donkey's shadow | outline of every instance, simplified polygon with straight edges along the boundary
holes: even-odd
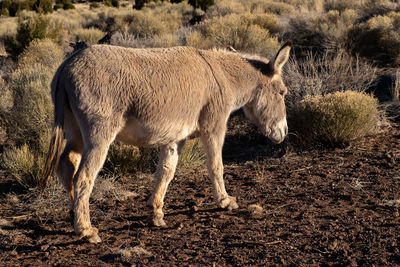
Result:
[[[237,112],[232,113],[228,121],[228,128],[225,140],[222,154],[224,163],[237,163],[256,160],[262,158],[280,157],[284,156],[288,148],[288,141],[286,140],[280,144],[274,144],[257,129],[257,127],[247,120],[242,110],[235,111]]]

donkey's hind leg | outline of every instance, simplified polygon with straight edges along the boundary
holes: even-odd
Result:
[[[155,226],[165,226],[166,224],[163,218],[164,214],[162,210],[164,203],[163,201],[169,184],[173,178],[178,160],[179,155],[185,142],[184,140],[177,143],[173,143],[162,147],[159,156],[159,160],[156,173],[156,185],[151,197],[148,202],[148,206],[152,209],[152,214],[150,215],[151,223]]]
[[[98,173],[102,167],[106,158],[108,149],[115,137],[115,131],[108,125],[92,125],[84,130],[87,132],[82,132],[84,143],[84,149],[78,171],[75,174],[73,183],[74,189],[74,225],[75,231],[81,238],[93,243],[102,242],[99,237],[97,228],[92,227],[90,220],[89,203],[89,198],[92,191],[95,179]]]
[[[73,182],[73,177],[77,170],[80,162],[83,149],[83,143],[81,133],[76,121],[73,116],[71,111],[66,109],[65,112],[65,121],[64,125],[65,135],[67,142],[63,152],[60,158],[59,167],[58,165],[57,173],[61,183],[64,187],[68,194],[70,198],[70,211],[71,221],[73,225],[73,207],[74,203]]]

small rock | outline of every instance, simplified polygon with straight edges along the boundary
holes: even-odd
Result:
[[[47,251],[49,247],[49,245],[42,245],[40,248],[41,251]]]
[[[15,256],[19,255],[17,254],[19,253],[15,250],[12,250],[10,253],[10,255]]]
[[[252,205],[249,205],[247,209],[250,214],[250,215],[255,216],[257,216],[262,215],[263,211],[263,209],[260,205],[254,204],[250,204]]]

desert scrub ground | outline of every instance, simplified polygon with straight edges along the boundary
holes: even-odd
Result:
[[[400,265],[399,214],[399,136],[399,38],[400,5],[394,1],[291,0],[263,1],[216,0],[194,7],[186,1],[136,1],[109,1],[85,3],[38,1],[9,6],[1,2],[0,37],[0,264],[5,265],[152,265],[178,264],[215,265],[305,265],[309,264],[348,265]],[[67,196],[54,177],[43,192],[37,188],[48,146],[52,117],[49,83],[57,67],[73,49],[69,44],[84,41],[94,44],[111,31],[119,32],[110,44],[131,47],[165,47],[188,45],[203,49],[231,47],[242,53],[271,57],[286,39],[294,40],[293,52],[283,74],[289,91],[286,98],[290,134],[283,145],[273,145],[253,126],[247,122],[240,110],[231,116],[224,151],[225,176],[228,192],[239,198],[239,211],[226,212],[215,208],[204,162],[205,157],[198,139],[187,142],[180,159],[177,174],[166,196],[166,220],[169,226],[163,229],[149,227],[146,218],[148,214],[145,203],[152,188],[152,177],[157,159],[157,149],[139,148],[117,143],[112,145],[105,165],[98,179],[91,199],[93,223],[99,228],[103,243],[97,246],[86,244],[76,238],[69,223]],[[194,16],[199,22],[192,25]]]

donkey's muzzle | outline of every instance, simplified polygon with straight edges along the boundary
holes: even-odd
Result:
[[[286,117],[285,117],[275,125],[271,131],[270,135],[268,136],[271,141],[277,144],[281,143],[284,140],[288,133],[288,129]]]

